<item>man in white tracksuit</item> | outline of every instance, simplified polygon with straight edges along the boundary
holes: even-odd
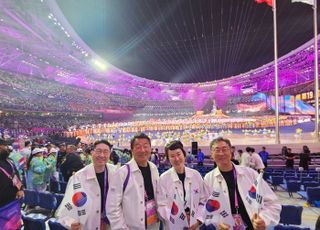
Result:
[[[101,230],[110,229],[108,221],[106,218],[106,210],[109,208],[105,206],[105,201],[107,197],[109,184],[115,172],[116,166],[107,163],[110,158],[112,144],[105,140],[99,140],[94,143],[94,149],[92,152],[92,158],[93,162],[77,172],[70,178],[66,190],[65,196],[57,211],[58,221],[69,229],[74,230],[90,230]],[[86,203],[81,207],[86,207],[84,218],[77,216],[74,218],[71,214],[71,210],[65,209],[73,203],[69,198],[67,194],[75,194],[75,185],[82,192],[86,194]],[[81,209],[74,206],[71,207],[80,211]],[[84,220],[82,225],[80,219]],[[77,185],[73,182],[77,181]]]
[[[213,225],[219,229],[225,230],[232,229],[236,224],[239,229],[246,229],[265,230],[270,225],[276,225],[279,221],[280,217],[281,205],[277,202],[277,197],[266,182],[262,178],[261,183],[261,187],[262,206],[258,208],[255,204],[258,196],[258,193],[253,185],[258,176],[257,172],[250,168],[232,164],[231,159],[231,144],[229,140],[219,137],[211,142],[210,146],[212,157],[217,164],[217,168],[206,174],[204,181],[211,195],[206,205],[206,209],[210,212],[206,217],[205,223]]]
[[[133,159],[116,171],[115,178],[111,183],[106,206],[108,207],[107,214],[112,230],[123,230],[127,229],[134,230],[142,230],[144,229],[159,230],[159,221],[157,213],[156,198],[157,185],[159,177],[158,169],[152,162],[148,161],[151,155],[151,141],[149,137],[143,133],[138,133],[131,139],[131,147]]]

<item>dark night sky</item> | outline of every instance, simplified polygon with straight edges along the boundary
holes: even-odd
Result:
[[[239,74],[256,68],[273,60],[273,16],[271,7],[264,4],[257,4],[252,0],[96,0],[92,1],[84,0],[57,0],[58,4],[69,22],[82,39],[98,54],[106,60],[121,69],[141,77],[168,82],[202,82],[215,80]],[[279,58],[313,38],[313,13],[312,6],[300,3],[292,4],[290,0],[277,0],[278,40]],[[318,25],[320,16],[318,12]]]

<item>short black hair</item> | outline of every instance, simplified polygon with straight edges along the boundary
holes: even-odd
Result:
[[[147,135],[144,133],[140,132],[140,133],[135,134],[132,139],[131,138],[130,145],[131,149],[133,149],[134,143],[136,139],[147,139],[151,147],[151,140],[148,135]]]
[[[30,144],[32,143],[29,141],[25,141],[24,146],[26,147]]]
[[[186,153],[183,147],[183,145],[180,141],[176,140],[172,141],[167,144],[166,143],[165,150],[165,154],[168,160],[168,151],[171,150],[181,149],[185,157],[186,157]]]
[[[93,148],[95,149],[97,145],[101,144],[105,144],[105,145],[109,146],[109,147],[111,151],[112,145],[113,144],[111,144],[106,140],[99,140],[95,142]]]
[[[226,138],[220,137],[213,139],[210,144],[210,150],[212,150],[213,145],[214,145],[218,142],[224,142],[231,148],[232,145],[231,144],[230,140]]]

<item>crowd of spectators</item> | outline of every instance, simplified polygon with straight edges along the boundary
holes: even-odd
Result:
[[[82,112],[89,111],[91,112],[104,110],[108,108],[138,108],[144,105],[140,102],[132,98],[126,98],[118,95],[108,94],[102,92],[71,86],[53,81],[48,80],[50,79],[32,77],[19,74],[14,74],[6,72],[0,72],[1,102],[1,108],[34,111],[63,112]]]

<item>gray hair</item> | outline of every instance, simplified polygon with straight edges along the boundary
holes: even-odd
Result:
[[[213,139],[210,144],[210,150],[212,150],[212,147],[218,142],[224,142],[231,148],[232,145],[231,144],[230,140],[222,137],[218,137],[218,138]]]

